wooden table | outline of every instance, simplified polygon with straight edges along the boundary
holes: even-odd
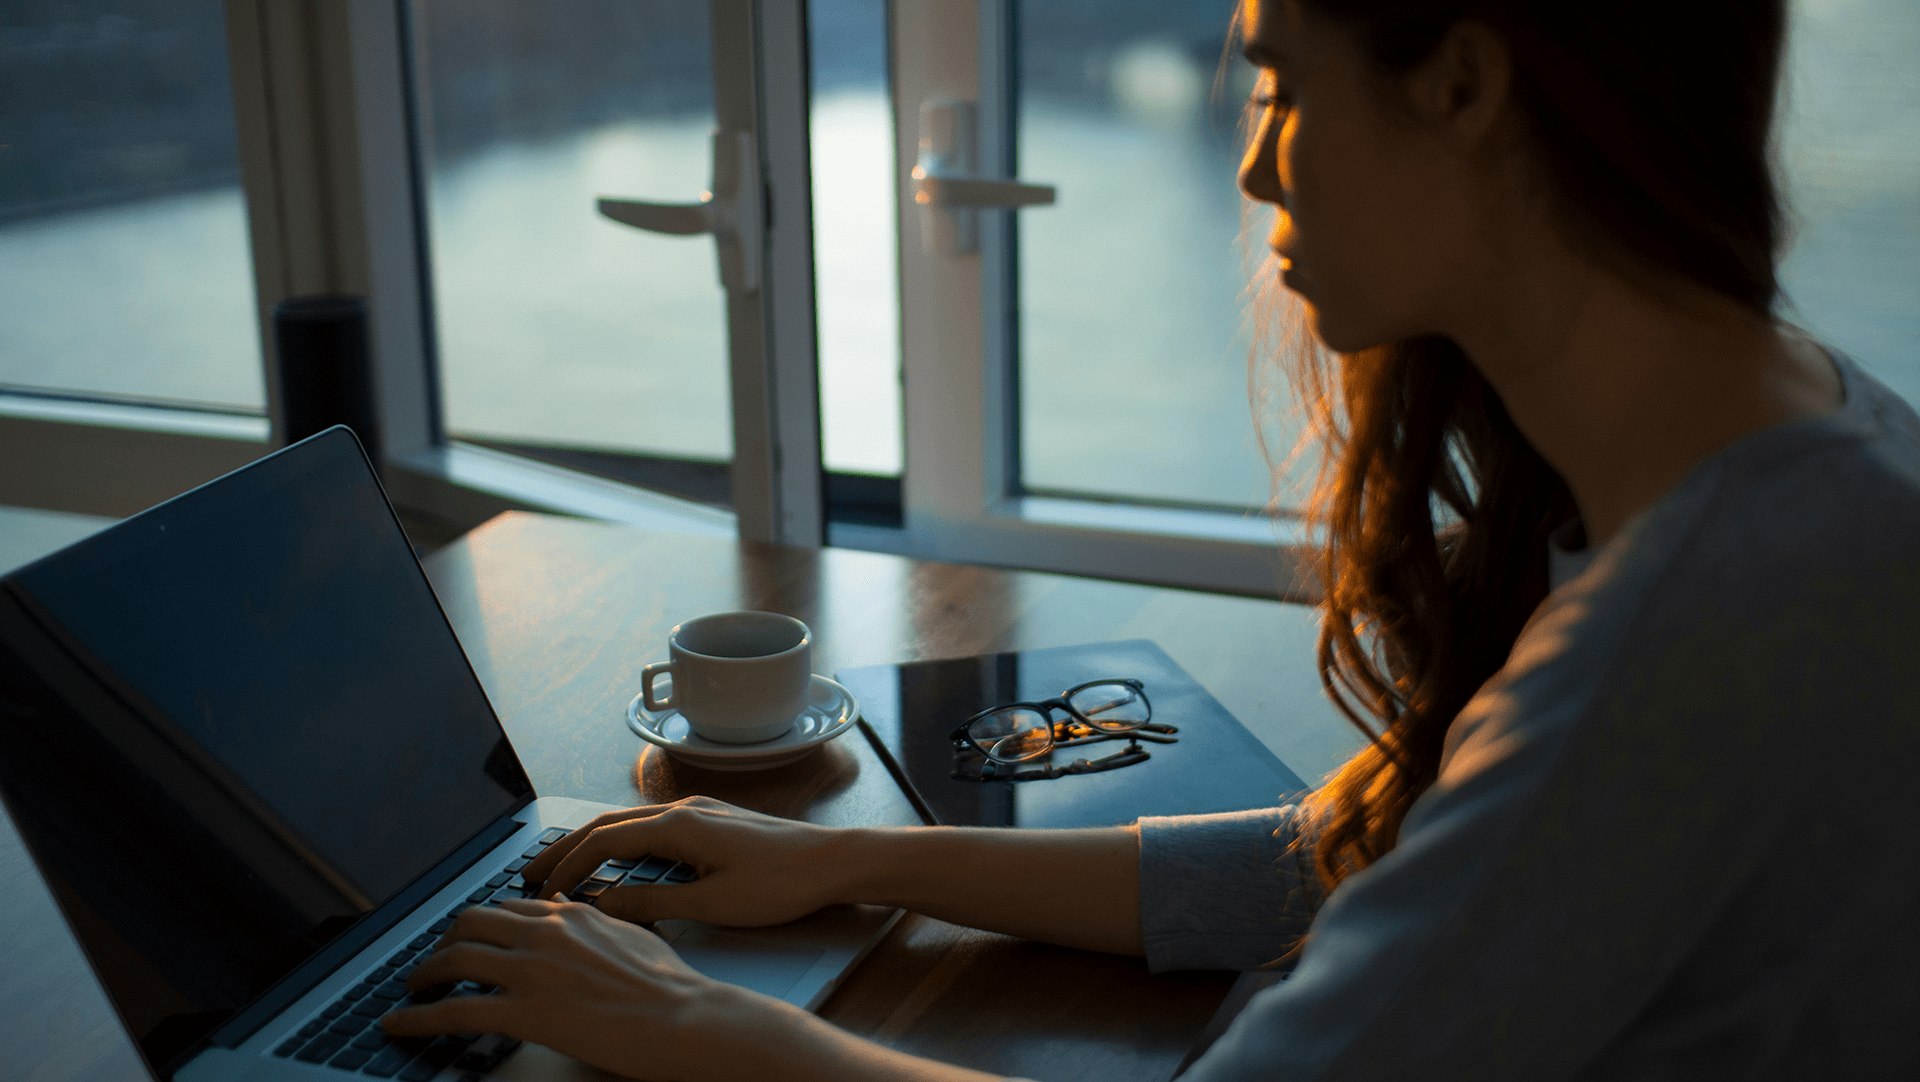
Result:
[[[1283,653],[1297,670],[1303,613],[1292,605],[1059,576],[937,564],[849,550],[807,550],[638,530],[571,519],[511,513],[496,519],[426,560],[429,576],[539,792],[621,804],[664,801],[702,792],[762,811],[831,824],[916,823],[914,812],[865,740],[846,738],[795,764],[761,773],[727,774],[685,767],[644,746],[622,723],[642,665],[664,657],[668,629],[693,615],[739,607],[784,612],[806,621],[816,633],[816,672],[870,664],[1137,637],[1153,638],[1239,717],[1252,721],[1277,709],[1274,673]],[[909,915],[826,1003],[821,1014],[850,1031],[914,1053],[1035,1079],[1158,1080],[1168,1078],[1231,984],[1231,974],[1147,975],[1142,961],[1046,947]],[[47,910],[15,924],[0,985],[0,1049],[8,1078],[113,1078],[138,1076],[133,1054],[56,918]]]

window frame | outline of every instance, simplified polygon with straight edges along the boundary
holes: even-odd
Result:
[[[1017,231],[1013,210],[981,210],[977,253],[934,255],[923,249],[911,174],[917,155],[919,105],[925,99],[975,101],[980,175],[1014,177],[1013,0],[942,0],[938,3],[895,3],[892,30],[899,252],[905,382],[904,529],[896,550],[938,558],[1247,594],[1311,598],[1305,533],[1291,516],[1176,508],[1025,492],[1019,477]],[[830,537],[855,542],[851,530],[830,529]]]

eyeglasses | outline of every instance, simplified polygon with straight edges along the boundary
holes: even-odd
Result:
[[[1137,742],[1175,743],[1177,727],[1151,723],[1151,705],[1140,681],[1105,679],[1077,685],[1056,697],[1035,702],[1015,702],[976,712],[950,734],[958,763],[952,777],[961,780],[1027,781],[1109,770],[1147,760],[1151,755]],[[1007,771],[1004,766],[1030,761],[1059,748],[1120,739],[1127,740],[1126,748],[1096,760],[1078,758],[1063,766],[1052,765],[1024,770]],[[974,759],[985,759],[976,773],[959,769]]]

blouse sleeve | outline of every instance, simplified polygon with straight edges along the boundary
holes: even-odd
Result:
[[[1142,932],[1149,968],[1155,972],[1183,969],[1252,969],[1268,966],[1288,954],[1306,932],[1320,900],[1311,875],[1311,851],[1293,848],[1300,809],[1292,805],[1225,814],[1141,819],[1139,823]]]

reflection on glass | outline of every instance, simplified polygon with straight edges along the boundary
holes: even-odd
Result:
[[[217,0],[8,0],[0,33],[0,312],[0,386],[112,396],[179,400],[258,412],[264,402],[252,273],[238,165],[222,6]]]
[[[1231,4],[1080,3],[1075,0],[1021,0],[1018,17],[1018,169],[1024,179],[1058,185],[1058,205],[1022,213],[1018,222],[1022,477],[1028,489],[1244,507],[1263,505],[1269,497],[1268,471],[1256,443],[1247,398],[1247,342],[1241,331],[1246,272],[1240,249],[1241,201],[1235,185],[1242,63],[1215,97]]]
[[[1920,21],[1910,0],[1794,0],[1780,149],[1796,232],[1782,269],[1782,282],[1792,304],[1786,315],[1854,358],[1907,399],[1920,405],[1920,272],[1914,260],[1920,249]]]
[[[418,52],[433,154],[429,186],[432,269],[445,418],[449,432],[564,447],[640,452],[707,460],[732,457],[725,307],[711,239],[642,233],[597,216],[595,198],[602,195],[670,202],[695,202],[710,183],[710,134],[714,121],[707,4],[684,0],[423,0],[416,4]]]
[[[812,95],[810,122],[818,339],[824,463],[829,470],[898,476],[902,465],[902,443],[895,244],[894,138],[887,82],[885,0],[813,0],[808,6]]]

